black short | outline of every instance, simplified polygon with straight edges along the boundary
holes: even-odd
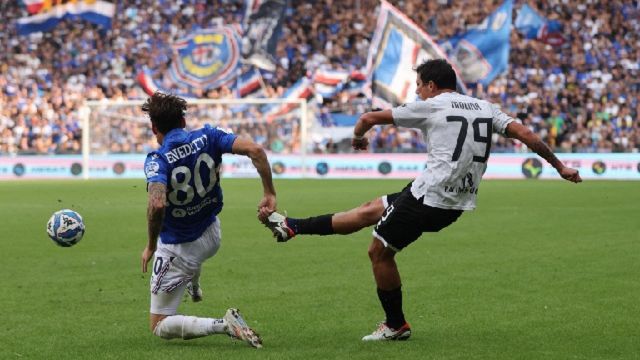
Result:
[[[386,200],[383,200],[385,208],[387,207],[395,201],[402,193],[404,191],[411,188],[412,184],[412,182],[410,182],[399,192],[394,193],[385,195]]]
[[[389,203],[383,214],[381,219],[376,226],[374,230],[374,236],[398,252],[419,238],[423,232],[437,232],[453,223],[459,218],[463,211],[461,210],[442,209],[429,206],[423,204],[422,199],[416,199],[411,193],[410,186],[406,186],[401,193],[386,195]],[[391,197],[393,201],[389,200]]]

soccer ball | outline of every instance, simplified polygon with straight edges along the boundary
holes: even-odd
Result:
[[[58,245],[64,247],[69,247],[74,245],[82,239],[85,231],[85,226],[82,217],[75,211],[68,209],[64,209],[56,212],[52,215],[47,224],[47,232],[49,237]]]

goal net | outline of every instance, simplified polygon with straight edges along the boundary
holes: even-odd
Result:
[[[201,99],[188,101],[186,120],[188,130],[202,128],[205,124],[231,131],[240,137],[248,138],[261,145],[272,154],[295,157],[300,164],[300,169],[304,169],[304,163],[308,149],[307,135],[309,124],[309,115],[307,103],[302,99]],[[148,116],[140,110],[144,101],[92,101],[86,103],[86,107],[81,111],[83,120],[82,153],[83,178],[144,177],[143,165],[146,153],[158,148]],[[239,177],[253,176],[257,174],[248,158],[225,154],[223,169],[225,176]],[[279,170],[275,166],[274,173]]]

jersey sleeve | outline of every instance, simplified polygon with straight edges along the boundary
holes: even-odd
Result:
[[[237,136],[231,132],[218,127],[214,128],[209,125],[204,125],[209,135],[213,140],[215,145],[221,153],[231,153],[233,144]]]
[[[493,115],[493,131],[498,133],[506,137],[506,129],[509,123],[516,121],[515,119],[501,111],[499,105],[491,104]]]
[[[147,183],[156,182],[161,183],[167,185],[168,173],[168,165],[161,156],[155,153],[148,154],[146,159],[144,169],[147,181]]]
[[[401,105],[391,109],[392,117],[395,125],[410,128],[418,128],[424,126],[430,111],[429,103],[425,101],[420,101]]]

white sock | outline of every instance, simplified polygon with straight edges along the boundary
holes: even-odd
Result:
[[[185,340],[197,338],[213,334],[222,333],[226,333],[227,327],[225,319],[201,318],[192,316],[174,315],[165,318],[157,324],[154,330],[155,335],[167,340],[177,338],[181,338]]]

